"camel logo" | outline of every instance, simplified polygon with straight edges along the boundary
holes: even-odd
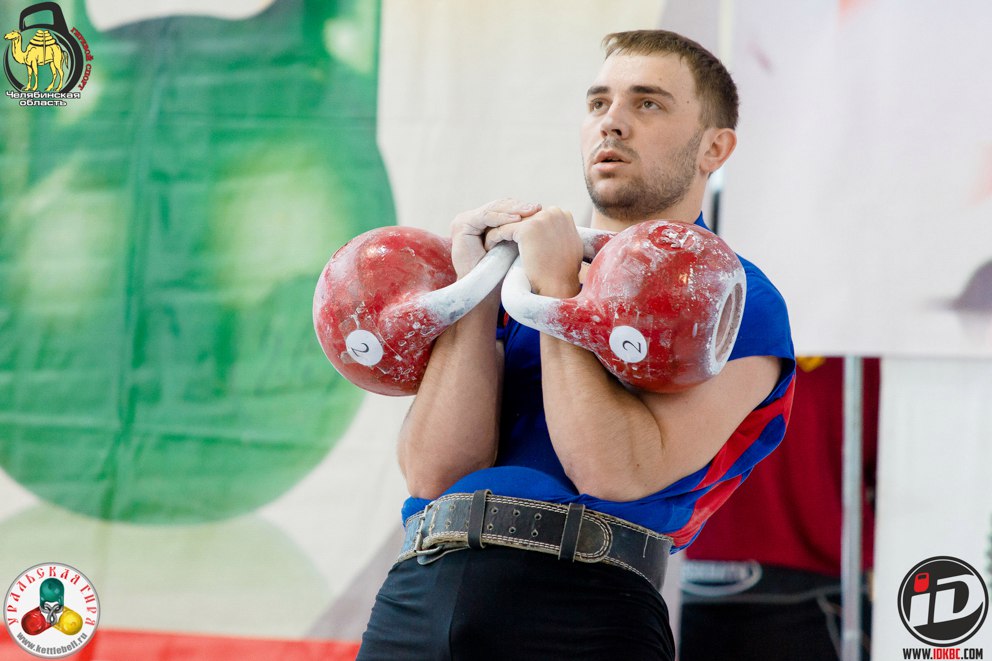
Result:
[[[77,28],[69,29],[59,4],[52,2],[41,2],[25,8],[20,15],[17,29],[6,32],[3,38],[8,42],[3,57],[4,74],[14,91],[7,91],[7,96],[20,102],[21,106],[66,106],[66,99],[76,99],[90,77],[93,56],[85,39]]]

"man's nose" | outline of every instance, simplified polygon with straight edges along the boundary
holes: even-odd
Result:
[[[603,137],[611,137],[625,139],[629,137],[630,133],[630,126],[623,110],[616,105],[614,105],[602,116],[600,128]]]

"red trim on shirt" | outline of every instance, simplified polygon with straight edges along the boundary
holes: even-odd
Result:
[[[734,478],[718,483],[709,491],[698,499],[695,504],[693,513],[687,524],[671,535],[676,546],[680,546],[690,542],[703,524],[714,512],[718,510],[740,485],[742,479],[739,475]]]
[[[696,489],[703,489],[719,481],[748,448],[752,445],[769,423],[778,416],[783,416],[788,424],[793,401],[795,378],[790,383],[786,392],[783,396],[763,408],[752,412],[739,426],[710,463],[710,467],[705,476]]]

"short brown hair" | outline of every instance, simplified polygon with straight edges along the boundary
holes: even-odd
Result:
[[[698,43],[674,32],[662,30],[638,30],[608,34],[602,41],[607,58],[614,54],[625,53],[642,55],[661,54],[675,54],[682,58],[690,68],[702,107],[702,121],[705,126],[736,129],[738,117],[739,99],[736,86],[728,71],[718,58]]]

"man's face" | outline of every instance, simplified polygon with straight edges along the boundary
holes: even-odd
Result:
[[[587,96],[587,114],[582,126],[581,139],[586,185],[593,203],[600,212],[613,219],[636,221],[654,218],[683,199],[700,173],[698,161],[703,129],[700,120],[701,109],[691,72],[677,55],[648,55],[614,54],[605,61]]]

